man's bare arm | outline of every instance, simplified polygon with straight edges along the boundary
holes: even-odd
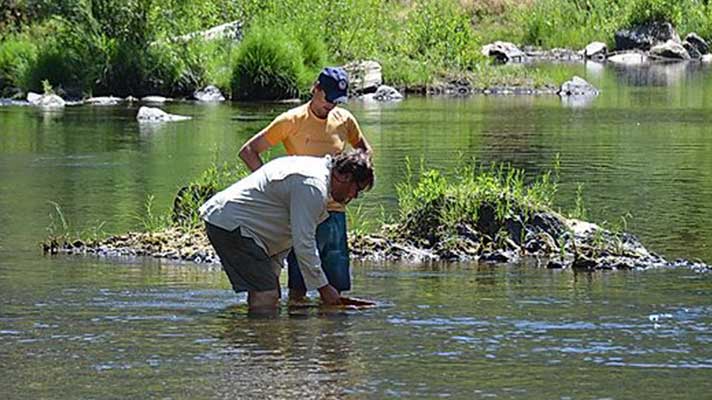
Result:
[[[373,155],[372,149],[370,145],[366,140],[365,137],[361,136],[363,137],[354,145],[353,146],[354,149],[360,149],[367,153],[371,158]]]
[[[253,172],[261,167],[263,164],[260,154],[271,147],[265,136],[266,132],[263,130],[252,137],[242,146],[239,152],[239,156],[247,166]]]

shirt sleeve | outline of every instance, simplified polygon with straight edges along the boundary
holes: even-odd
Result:
[[[304,182],[303,178],[291,183],[292,187],[290,199],[290,222],[292,234],[293,247],[307,290],[313,290],[324,286],[329,283],[322,269],[316,241],[316,227],[325,211],[326,202],[323,193],[315,186]]]
[[[353,147],[363,139],[363,134],[358,123],[355,118],[350,114],[347,123],[347,139],[350,145]]]
[[[294,126],[287,113],[283,113],[274,119],[263,131],[265,133],[264,137],[272,147],[273,146],[284,141],[290,134],[293,126]]]

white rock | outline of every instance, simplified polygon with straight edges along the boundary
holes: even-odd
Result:
[[[481,54],[490,57],[494,57],[501,62],[507,63],[510,62],[525,62],[528,58],[526,54],[511,42],[496,41],[486,45],[481,48]]]
[[[96,105],[116,105],[123,101],[123,99],[117,97],[109,96],[101,96],[97,97],[92,97],[85,100],[85,104]]]
[[[587,58],[604,57],[607,52],[607,45],[602,42],[593,42],[589,44],[584,48],[583,55]]]
[[[225,98],[222,94],[218,88],[212,85],[209,85],[203,89],[196,91],[193,95],[198,101],[205,102],[220,102],[225,101]]]
[[[349,63],[343,66],[349,77],[349,90],[359,92],[367,91],[370,89],[378,88],[383,82],[382,75],[382,67],[377,61],[357,61]]]
[[[160,122],[177,121],[188,120],[192,117],[177,115],[169,114],[160,109],[151,107],[141,106],[136,117],[139,122]]]
[[[712,54],[705,54],[700,58],[701,62],[709,63],[712,62]]]
[[[153,95],[149,95],[141,98],[141,102],[148,103],[163,103],[168,102],[173,100],[162,96]]]
[[[571,80],[567,81],[562,84],[558,93],[561,96],[596,97],[599,93],[598,90],[584,79],[577,76],[574,76]]]
[[[65,108],[66,102],[62,98],[55,94],[46,94],[42,95],[30,92],[27,95],[27,101],[32,105],[44,108]]]
[[[399,101],[403,100],[403,95],[396,89],[392,87],[385,85],[381,85],[376,91],[375,93],[366,94],[361,98],[366,101],[392,102]]]
[[[640,65],[644,64],[648,62],[648,58],[645,54],[634,52],[626,53],[617,54],[608,58],[607,60],[612,63],[617,64],[629,66],[633,66]]]

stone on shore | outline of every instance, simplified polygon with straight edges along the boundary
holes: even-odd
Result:
[[[140,101],[146,103],[155,103],[157,104],[164,103],[172,101],[172,99],[157,95],[149,95],[141,98]]]
[[[695,32],[691,32],[685,37],[684,42],[688,43],[692,46],[702,55],[709,54],[709,46],[707,42]]]
[[[225,98],[218,88],[213,85],[208,86],[193,93],[193,97],[197,100],[203,102],[220,102],[225,101]]]
[[[382,67],[378,62],[369,60],[363,61],[354,61],[343,66],[349,77],[349,91],[353,93],[368,93],[376,91],[383,82],[382,73]]]
[[[390,86],[382,85],[378,87],[375,93],[371,93],[363,95],[361,99],[365,101],[390,102],[394,102],[403,100],[403,95],[396,89]]]
[[[593,42],[584,47],[583,54],[585,58],[594,60],[601,61],[605,60],[608,50],[607,45],[602,42]]]
[[[120,103],[125,100],[121,98],[110,96],[101,96],[97,97],[92,97],[84,101],[85,105],[86,104],[101,106],[105,106],[116,105]]]
[[[136,118],[140,122],[164,122],[177,121],[188,120],[192,117],[177,115],[169,114],[157,108],[142,106],[139,110]]]
[[[648,58],[645,54],[637,52],[627,52],[613,55],[608,58],[607,61],[616,64],[627,66],[637,66],[642,65],[648,62]]]
[[[59,96],[55,94],[40,94],[29,92],[26,98],[29,104],[35,106],[45,109],[58,109],[66,107],[66,102]]]
[[[684,46],[678,42],[669,39],[667,42],[653,46],[650,50],[650,57],[662,61],[679,61],[690,60],[690,56]]]
[[[482,47],[481,52],[485,56],[490,57],[494,57],[497,62],[506,63],[518,63],[525,62],[528,58],[526,54],[511,42],[495,41]]]
[[[642,50],[646,51],[659,43],[663,43],[669,40],[680,43],[680,38],[671,23],[667,22],[652,22],[622,30],[615,33],[615,38],[616,50]]]

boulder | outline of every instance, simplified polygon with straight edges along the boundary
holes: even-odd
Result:
[[[599,91],[593,86],[585,80],[575,75],[571,80],[564,82],[561,86],[558,94],[563,97],[567,96],[588,97],[594,97],[598,95]]]
[[[685,49],[689,55],[690,59],[697,60],[699,60],[702,56],[702,55],[694,45],[687,41],[683,41],[682,45]]]
[[[627,53],[622,53],[614,55],[608,58],[607,61],[616,64],[628,66],[636,66],[644,64],[648,62],[648,58],[645,54],[636,52],[629,52]]]
[[[704,63],[712,63],[712,54],[706,54],[701,57],[700,61]]]
[[[45,94],[41,95],[30,91],[27,95],[27,101],[32,105],[40,107],[49,109],[58,108],[63,108],[66,106],[66,102],[59,96],[55,94]]]
[[[527,55],[515,45],[513,43],[500,41],[496,41],[496,42],[483,46],[481,50],[482,54],[489,57],[494,57],[496,61],[504,63],[514,62],[517,63],[523,62],[527,60]]]
[[[400,101],[404,98],[402,94],[396,89],[390,86],[382,85],[378,87],[375,93],[366,94],[362,98],[363,100],[368,101],[391,102]]]
[[[688,42],[691,46],[695,47],[698,52],[702,55],[709,54],[709,46],[707,42],[701,37],[697,33],[692,32],[685,37],[684,42]]]
[[[367,61],[357,61],[349,63],[343,66],[349,77],[349,91],[355,93],[368,93],[376,91],[383,82],[381,65],[375,61],[365,60]]]
[[[665,61],[676,61],[689,60],[690,56],[684,46],[678,42],[671,40],[669,40],[664,43],[659,44],[654,46],[650,49],[650,57],[653,58]]]
[[[584,57],[588,59],[592,59],[600,61],[604,60],[607,54],[608,49],[606,44],[601,42],[592,42],[585,47],[583,53]]]
[[[218,88],[212,85],[208,86],[193,93],[193,95],[196,100],[203,102],[220,102],[225,101],[225,97],[222,94]]]
[[[615,33],[615,42],[617,50],[626,50],[637,49],[646,51],[659,43],[663,43],[671,40],[680,43],[680,38],[671,23],[667,22],[651,22],[646,24],[641,25],[626,29],[623,29]]]
[[[109,96],[102,96],[98,97],[92,97],[85,100],[86,104],[102,106],[115,105],[120,103],[124,100],[117,97]]]
[[[139,110],[136,118],[140,122],[160,122],[177,121],[188,120],[192,117],[177,115],[169,114],[157,108],[142,106]]]

